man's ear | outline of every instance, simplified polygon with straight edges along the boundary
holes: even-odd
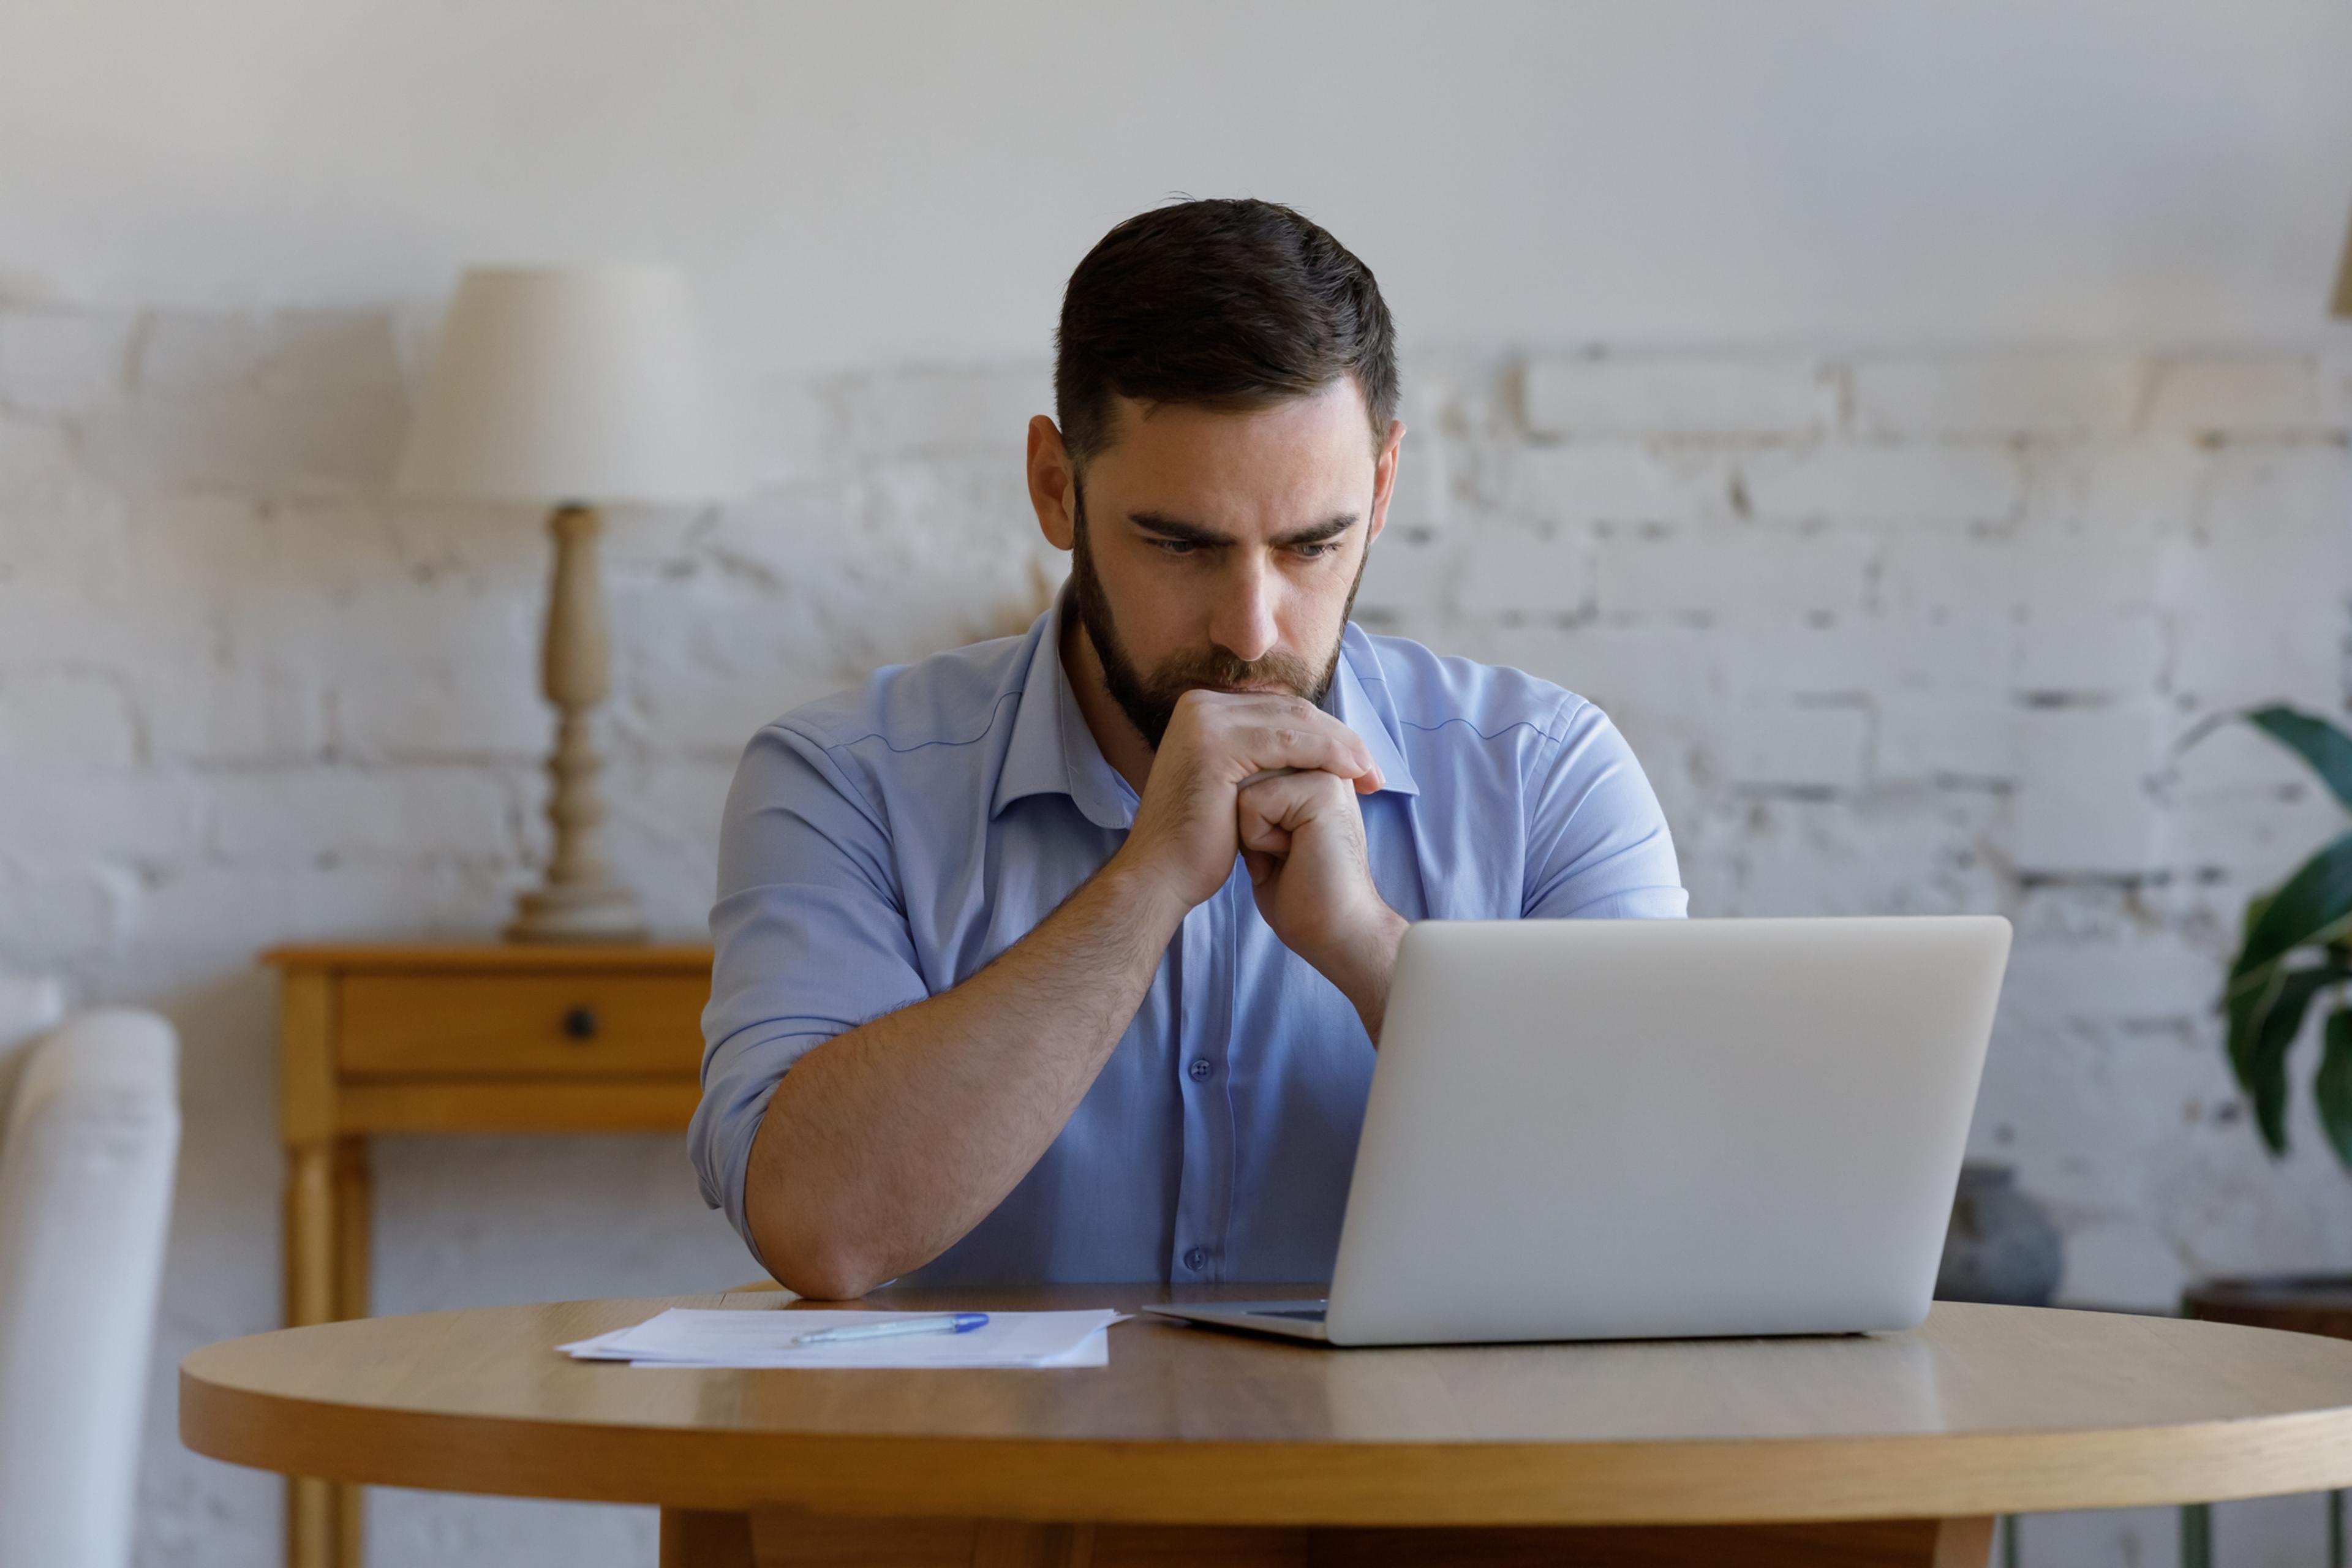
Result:
[[[1044,537],[1058,550],[1071,551],[1075,539],[1076,481],[1073,469],[1060,432],[1050,417],[1041,415],[1033,417],[1027,427],[1026,474],[1030,496]]]
[[[1386,514],[1394,488],[1402,439],[1407,426],[1401,421],[1391,421],[1376,461],[1374,495],[1365,538],[1367,549],[1385,527]]]

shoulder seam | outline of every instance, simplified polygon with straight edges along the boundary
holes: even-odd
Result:
[[[1556,764],[1559,752],[1564,744],[1570,727],[1572,711],[1591,705],[1576,693],[1564,691],[1562,699],[1551,716],[1559,732],[1549,736],[1552,755],[1542,762],[1541,766],[1549,767]]]
[[[1450,716],[1433,724],[1424,724],[1400,716],[1398,721],[1404,726],[1425,732],[1433,732],[1450,725],[1458,724],[1470,729],[1484,741],[1495,741],[1518,728],[1528,728],[1533,730],[1545,740],[1556,744],[1563,739],[1565,731],[1555,732],[1530,720],[1515,721],[1492,732],[1480,730],[1471,720],[1459,716]]]
[[[810,766],[836,788],[846,790],[887,839],[891,837],[887,812],[864,788],[850,769],[843,766],[833,754],[835,748],[816,735],[798,725],[788,715],[762,727],[761,734],[771,731],[814,747],[815,755],[806,759]],[[833,775],[824,774],[823,766],[834,769]]]
[[[819,740],[818,743],[827,751],[846,750],[870,740],[879,740],[895,754],[907,754],[934,746],[961,746],[978,743],[992,732],[1004,703],[1023,696],[1022,689],[1017,687],[1002,693],[992,706],[988,721],[980,732],[967,739],[943,738],[925,741],[903,747],[897,745],[884,731],[871,731],[850,740],[835,742]]]
[[[882,731],[870,731],[849,741],[832,742],[793,726],[789,716],[775,722],[775,727],[803,735],[831,760],[835,752],[845,752],[869,740],[880,740],[893,754],[907,754],[936,745],[964,746],[978,743],[993,731],[1005,702],[1023,695],[1019,687],[1003,692],[992,706],[988,721],[980,732],[967,740],[945,739],[928,741],[906,747],[898,746]],[[888,836],[887,812],[858,782],[855,770],[836,763],[844,782],[853,790]]]

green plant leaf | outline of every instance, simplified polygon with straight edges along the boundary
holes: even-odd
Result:
[[[2342,1164],[2352,1171],[2352,1007],[2339,1006],[2326,1021],[2322,1060],[2314,1079],[2314,1090],[2322,1126]]]
[[[2272,970],[2266,984],[2232,999],[2230,1013],[2229,1054],[2236,1080],[2252,1101],[2257,1127],[2264,1142],[2274,1155],[2287,1152],[2286,1112],[2288,1099],[2286,1059],[2313,997],[2326,986],[2352,978],[2352,972],[2330,963],[2303,968]]]
[[[2254,934],[2277,895],[2278,889],[2249,899],[2242,916],[2240,951],[2233,958],[2225,986],[2221,1005],[2225,1009],[2232,1005],[2241,994],[2254,987],[2237,984],[2241,975],[2251,973],[2252,968],[2247,960]]]
[[[2260,895],[2249,900],[2242,920],[2242,942],[2250,938],[2275,898],[2277,889],[2270,893]]]
[[[2281,704],[2247,711],[2246,721],[2299,754],[2317,773],[2339,802],[2352,809],[2352,737],[2325,719]]]
[[[2257,919],[2252,919],[2241,952],[2232,967],[2230,992],[2233,1000],[2241,991],[2263,983],[2262,972],[2299,946],[2330,941],[2352,925],[2352,833],[2346,833],[2317,851],[2269,900]]]

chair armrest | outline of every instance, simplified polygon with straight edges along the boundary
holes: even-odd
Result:
[[[76,1016],[30,1049],[0,1141],[0,1562],[127,1564],[148,1372],[180,1131],[174,1032],[158,1015],[107,1008]]]

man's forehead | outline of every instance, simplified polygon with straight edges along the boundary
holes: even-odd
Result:
[[[1126,449],[1131,458],[1180,456],[1187,452],[1265,447],[1296,447],[1304,443],[1338,448],[1359,447],[1370,457],[1369,411],[1361,388],[1352,376],[1342,375],[1313,393],[1228,404],[1162,403],[1112,395],[1107,440],[1093,457],[1097,463]]]
[[[1315,542],[1336,536],[1363,517],[1376,475],[1373,457],[1359,426],[1344,418],[1334,427],[1318,416],[1251,421],[1250,416],[1197,413],[1188,429],[1141,424],[1131,439],[1098,453],[1087,470],[1087,495],[1097,515],[1118,520],[1160,536],[1198,543],[1225,543],[1245,539],[1290,543]],[[1187,413],[1163,408],[1159,417],[1171,423],[1187,419]]]

